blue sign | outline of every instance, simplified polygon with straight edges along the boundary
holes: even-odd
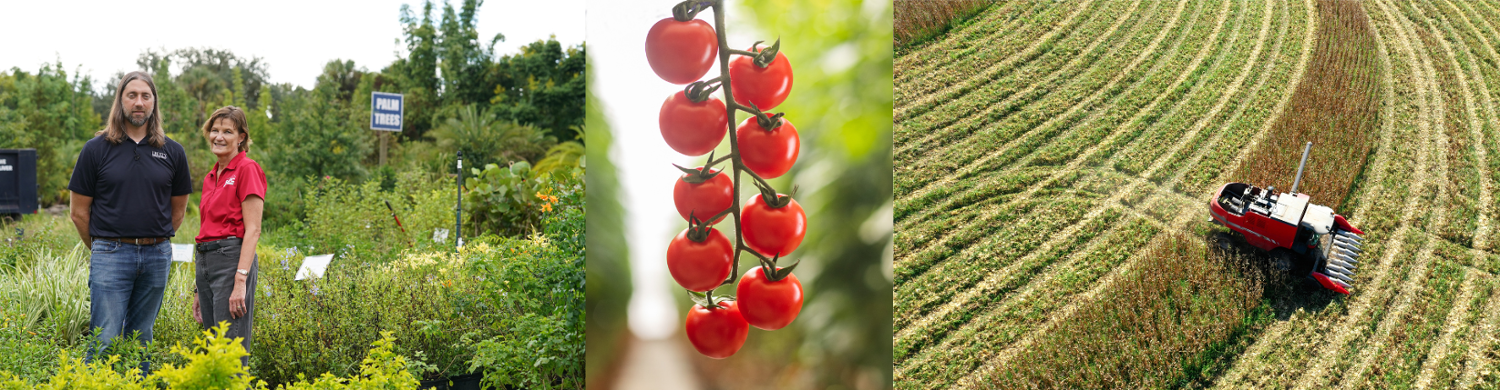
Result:
[[[403,100],[403,96],[399,94],[379,92],[372,92],[372,108],[370,122],[370,127],[372,130],[395,131],[402,131]]]

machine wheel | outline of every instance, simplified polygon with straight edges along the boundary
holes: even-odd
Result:
[[[1288,251],[1279,249],[1271,252],[1271,265],[1276,271],[1283,272],[1287,272],[1291,270],[1294,264],[1293,254]]]
[[[1215,239],[1217,243],[1221,250],[1228,251],[1232,249],[1234,244],[1233,239],[1233,235],[1229,233],[1225,232],[1220,232],[1215,235]]]

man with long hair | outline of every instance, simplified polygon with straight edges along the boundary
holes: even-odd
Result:
[[[90,360],[105,349],[114,337],[135,334],[143,345],[153,339],[152,330],[161,305],[170,270],[172,250],[170,240],[183,219],[188,196],[192,191],[188,161],[183,146],[165,136],[158,106],[156,88],[149,74],[137,71],[126,74],[119,83],[106,126],[85,144],[79,155],[68,187],[71,192],[71,216],[82,242],[91,249],[89,280],[91,299],[91,320],[95,341],[85,357]],[[149,364],[142,362],[143,371],[150,372]]]

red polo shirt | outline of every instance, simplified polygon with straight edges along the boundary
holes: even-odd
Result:
[[[219,167],[218,162],[204,179],[202,196],[200,202],[201,228],[195,242],[202,243],[232,237],[244,238],[245,230],[242,203],[250,194],[265,198],[267,187],[265,175],[259,164],[249,158],[242,152],[232,158],[222,172],[216,177]]]

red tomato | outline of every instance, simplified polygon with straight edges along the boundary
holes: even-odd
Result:
[[[666,18],[657,22],[648,32],[645,44],[645,50],[648,62],[655,73],[664,80],[679,85],[691,83],[705,75],[712,65],[717,55],[718,42],[717,35],[712,26],[703,20],[695,19],[685,22],[680,22],[672,18]]]
[[[690,221],[690,215],[701,221],[706,220],[730,208],[733,203],[733,186],[728,174],[720,173],[701,183],[690,183],[685,180],[692,175],[684,173],[675,184],[673,194],[674,202],[677,210],[684,219]],[[721,222],[725,217],[720,217],[711,223]],[[710,169],[709,172],[720,172],[716,169]]]
[[[743,236],[745,244],[754,250],[768,257],[778,255],[785,257],[799,246],[806,232],[806,217],[799,203],[794,200],[784,207],[774,208],[764,202],[761,194],[752,195],[740,213],[744,232]],[[778,194],[778,198],[786,196]]]
[[[733,355],[742,347],[748,334],[748,325],[743,318],[735,301],[726,301],[711,309],[696,304],[688,313],[685,325],[685,332],[692,345],[701,353],[711,358],[722,359]]]
[[[667,98],[659,113],[659,127],[666,143],[674,150],[685,155],[694,156],[704,155],[713,150],[723,139],[727,132],[728,118],[724,104],[717,98],[712,97],[702,102],[693,102],[680,90]]]
[[[763,111],[772,109],[780,104],[785,100],[793,85],[793,71],[788,61],[782,53],[778,52],[775,57],[768,66],[763,68],[755,65],[753,57],[745,56],[735,56],[729,63],[729,73],[731,81],[732,93],[735,101],[748,106],[752,103],[759,109]]]
[[[754,267],[743,275],[736,289],[736,298],[740,304],[741,313],[748,324],[766,330],[776,330],[784,327],[793,321],[799,313],[802,306],[803,297],[800,283],[793,273],[778,281],[770,281],[764,273],[762,267]]]
[[[736,136],[741,158],[745,166],[765,179],[780,177],[788,171],[797,159],[800,143],[798,134],[794,126],[784,118],[780,118],[782,125],[772,130],[766,130],[760,126],[756,117],[752,116],[741,122],[736,131]]]
[[[686,229],[673,238],[667,250],[667,263],[669,270],[675,281],[687,290],[698,292],[708,291],[719,286],[732,272],[733,246],[728,238],[714,228],[708,228],[706,237],[702,242],[694,241],[688,237],[690,229]]]

